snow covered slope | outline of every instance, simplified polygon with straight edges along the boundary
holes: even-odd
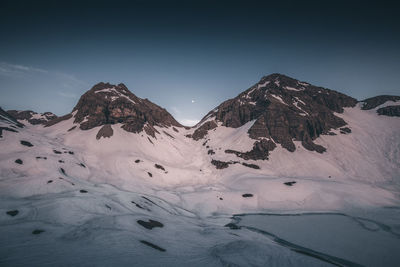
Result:
[[[346,124],[320,124],[328,127],[309,142],[293,137],[294,150],[289,149],[271,134],[267,137],[251,134],[260,119],[253,114],[233,127],[218,119],[217,110],[210,112],[206,118],[194,128],[185,128],[174,122],[162,109],[150,105],[138,106],[139,101],[121,86],[106,95],[102,95],[108,84],[103,84],[89,93],[90,98],[81,98],[90,108],[82,104],[70,114],[43,125],[27,125],[23,128],[6,112],[1,113],[0,127],[12,129],[17,131],[3,130],[0,142],[0,265],[9,266],[112,266],[182,266],[308,266],[341,265],[394,266],[400,259],[396,252],[400,244],[400,117],[379,115],[377,110],[385,106],[397,106],[400,101],[386,101],[369,110],[362,110],[363,103],[355,103],[349,98],[351,106],[339,108],[345,104],[326,103],[332,107],[330,119]],[[286,90],[274,104],[274,109],[288,105],[292,108],[286,111],[289,117],[296,105],[286,100],[298,93],[298,103],[304,102],[294,118],[304,117],[300,113],[322,110],[319,96],[309,108],[302,98],[301,87],[312,86],[303,82],[290,86],[283,80],[273,80],[275,86],[286,86],[270,90]],[[268,140],[275,148],[268,150],[267,159],[259,159],[264,155]],[[322,154],[307,145],[326,148]],[[128,131],[126,125],[141,125],[133,131]],[[262,103],[252,105],[252,100],[241,105],[262,107]],[[248,91],[267,86],[267,80]],[[368,254],[356,248],[362,242]],[[293,219],[281,221],[283,215]],[[351,236],[352,241],[346,241],[346,235]],[[141,118],[138,124],[132,118]],[[318,121],[317,115],[309,120]],[[244,154],[253,150],[255,154]],[[351,233],[340,230],[347,228]]]

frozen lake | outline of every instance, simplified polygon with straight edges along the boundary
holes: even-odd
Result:
[[[351,266],[398,266],[400,259],[400,231],[399,224],[394,221],[393,217],[399,218],[400,210],[396,208],[387,209],[391,216],[392,225],[380,222],[379,218],[375,219],[370,219],[352,216],[341,213],[310,213],[288,214],[275,214],[271,213],[259,214],[245,214],[233,216],[236,223],[243,228],[260,233],[271,238],[276,242],[295,251],[315,257],[327,262],[340,265]]]

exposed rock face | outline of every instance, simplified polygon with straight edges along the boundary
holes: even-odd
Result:
[[[154,126],[167,127],[171,126],[182,127],[166,110],[153,103],[146,99],[139,98],[129,91],[127,87],[123,84],[114,85],[102,82],[97,84],[84,94],[81,97],[71,114],[67,114],[58,121],[54,120],[45,126],[50,126],[55,124],[62,120],[68,119],[74,116],[74,123],[78,123],[80,129],[85,130],[91,129],[98,126],[121,123],[124,130],[131,132],[137,133],[144,130],[147,134],[155,137],[155,133],[158,133]]]
[[[72,118],[73,115],[71,114],[66,114],[66,115],[59,117],[58,117],[54,119],[44,123],[44,127],[49,127],[54,125],[62,121],[67,120],[71,118]]]
[[[9,113],[5,111],[0,107],[0,121],[8,124],[12,124],[20,128],[24,127],[24,125],[22,123],[18,122],[16,118],[12,115]]]
[[[379,115],[394,116],[400,117],[400,105],[396,105],[398,106],[388,106],[381,108],[378,109],[377,112]]]
[[[44,124],[56,118],[58,117],[54,114],[50,112],[41,113],[37,113],[33,111],[29,110],[22,111],[14,110],[8,110],[7,112],[17,119],[20,120],[26,120],[31,124],[33,125]]]
[[[400,96],[386,95],[381,95],[373,97],[364,100],[360,102],[363,102],[362,109],[364,110],[368,110],[373,109],[383,104],[388,101],[393,101],[395,102],[400,100]]]
[[[358,100],[335,91],[316,86],[279,74],[273,74],[263,78],[256,84],[236,97],[224,102],[215,109],[207,114],[205,118],[199,123],[200,127],[194,132],[198,131],[202,134],[192,136],[195,140],[203,138],[207,133],[210,123],[221,122],[223,126],[237,128],[251,121],[255,121],[248,131],[250,138],[258,140],[269,140],[267,141],[259,141],[254,144],[253,150],[246,152],[227,150],[226,153],[233,153],[245,159],[267,159],[270,151],[274,149],[276,143],[290,151],[295,151],[296,147],[292,141],[300,141],[306,149],[323,153],[325,148],[312,142],[322,134],[328,134],[329,130],[345,126],[345,121],[339,117],[335,116],[334,112],[342,113],[344,107],[354,107]],[[210,117],[215,119],[210,121]]]
[[[110,124],[107,124],[103,126],[99,131],[96,136],[96,138],[97,140],[101,138],[101,137],[108,138],[112,136],[113,134],[113,130]]]
[[[0,123],[1,121],[0,128],[0,138],[4,137],[3,136],[3,131],[14,132],[18,132],[15,128],[20,127],[18,128],[22,128],[24,125],[20,123],[12,116],[1,108],[0,109]]]
[[[252,159],[255,160],[267,160],[269,155],[269,152],[273,150],[276,146],[274,142],[270,140],[262,139],[262,140],[255,142],[251,151],[245,152],[241,152],[233,150],[225,150],[225,153],[231,153],[246,160]]]
[[[217,169],[221,169],[228,168],[230,163],[229,162],[225,162],[217,160],[214,160],[214,158],[211,162],[212,164],[216,166]]]
[[[198,128],[195,130],[191,137],[196,141],[202,139],[208,132],[208,131],[217,127],[217,125],[215,121],[208,121],[203,124]]]

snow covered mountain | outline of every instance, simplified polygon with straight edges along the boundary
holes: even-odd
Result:
[[[22,111],[14,110],[9,110],[6,112],[23,123],[29,123],[33,125],[40,124],[44,124],[53,119],[57,118],[57,116],[51,112],[37,113],[33,111],[29,110]]]
[[[209,112],[195,128],[183,127],[164,109],[147,100],[137,97],[122,84],[99,83],[83,95],[71,113],[39,123],[32,123],[39,115],[32,112],[0,111],[0,235],[5,238],[0,239],[0,266],[48,266],[52,265],[103,266],[117,265],[164,266],[250,266],[310,266],[339,265],[394,266],[400,259],[398,253],[400,230],[400,120],[398,111],[400,97],[380,96],[360,102],[339,92],[319,87],[278,74],[273,74],[263,78],[252,87]]]

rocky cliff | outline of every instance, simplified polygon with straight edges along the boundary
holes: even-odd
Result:
[[[292,141],[301,141],[303,146],[307,149],[321,153],[325,151],[325,148],[312,142],[322,134],[334,134],[329,131],[345,126],[346,122],[334,113],[342,113],[344,107],[353,107],[357,104],[357,100],[341,93],[328,89],[316,86],[279,74],[274,74],[264,77],[256,84],[236,97],[224,102],[205,116],[192,136],[195,139],[200,139],[206,135],[207,131],[219,123],[224,126],[236,128],[242,126],[248,122],[255,121],[248,131],[249,136],[256,140],[253,150],[246,152],[229,150],[225,151],[247,159],[266,159],[269,152],[275,148],[275,144],[280,144],[289,151],[295,151],[296,147]]]

